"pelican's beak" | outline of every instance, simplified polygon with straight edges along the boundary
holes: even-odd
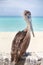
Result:
[[[27,15],[27,17],[29,21],[28,21],[30,24],[30,28],[32,32],[34,38],[33,26],[32,28],[32,22],[31,15]]]
[[[24,14],[24,18],[27,23],[28,27],[30,24],[30,28],[32,32],[34,38],[34,34],[32,24],[31,16],[31,12],[29,11],[25,11]]]
[[[32,22],[30,22],[30,27],[34,38],[34,35],[35,37],[32,25]]]

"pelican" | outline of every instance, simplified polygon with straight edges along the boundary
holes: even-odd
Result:
[[[31,30],[34,38],[34,34],[32,26],[32,24],[31,20],[32,22],[31,17],[31,12],[27,10],[25,10],[23,15],[24,17],[25,22],[26,20],[27,27],[23,30],[18,32],[15,36],[12,42],[11,53],[11,62],[13,62],[17,63],[26,51],[29,45],[31,37],[31,32],[30,34]]]

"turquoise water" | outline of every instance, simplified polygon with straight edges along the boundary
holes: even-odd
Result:
[[[0,17],[0,32],[13,32],[17,31],[22,30],[26,27],[26,23],[22,17]],[[32,23],[34,31],[43,31],[43,17],[32,17]]]

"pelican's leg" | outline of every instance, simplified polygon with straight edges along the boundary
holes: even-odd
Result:
[[[27,56],[26,57],[31,55],[31,53],[29,52],[25,52],[23,56]]]
[[[25,52],[25,56],[27,56],[27,52]]]
[[[27,55],[26,51],[23,55],[23,56],[27,56]]]

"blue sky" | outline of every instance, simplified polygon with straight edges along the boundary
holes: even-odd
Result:
[[[30,10],[32,14],[32,16],[43,16],[43,0],[0,0],[0,16],[22,16],[23,15],[23,11],[26,10]]]

